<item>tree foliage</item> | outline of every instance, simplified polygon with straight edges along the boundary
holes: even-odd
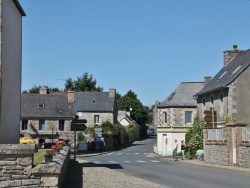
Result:
[[[28,94],[26,93],[33,94],[39,94],[39,92],[40,88],[45,87],[46,88],[51,92],[61,92],[59,91],[61,90],[56,87],[51,87],[38,85],[34,85],[32,88],[27,91],[28,90],[25,90],[21,93]]]
[[[188,152],[191,156],[195,154],[197,150],[202,149],[203,149],[203,130],[205,123],[202,119],[201,121],[197,115],[194,119],[194,121],[193,125],[188,131],[186,134],[186,143],[188,147]]]
[[[117,125],[115,124],[113,124],[109,121],[104,121],[101,125],[102,131],[103,129],[104,134],[113,135],[118,135],[119,133],[119,129]]]
[[[118,105],[118,109],[121,110],[130,111],[130,115],[137,123],[141,125],[145,125],[148,121],[148,113],[146,107],[141,103],[139,99],[137,99],[137,95],[133,92],[130,89],[124,96],[120,97],[120,98],[117,103]]]
[[[85,72],[82,76],[78,77],[77,78],[76,80],[72,80],[72,78],[68,78],[66,81],[65,86],[65,90],[72,89],[70,90],[79,91],[102,91],[103,89],[103,88],[98,86],[97,88],[96,83],[97,83],[96,79],[93,78],[92,74],[89,75],[89,74]]]

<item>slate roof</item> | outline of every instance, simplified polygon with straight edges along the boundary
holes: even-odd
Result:
[[[67,94],[62,94],[58,95],[48,94],[40,95],[42,94],[22,94],[21,97],[21,118],[23,119],[27,118],[32,119],[39,119],[41,118],[46,119],[44,118],[51,119],[59,119],[57,118],[64,119],[73,118],[73,117],[76,113],[76,111],[74,103],[69,103],[68,100]],[[38,108],[38,102],[44,103],[44,108]]]
[[[193,95],[197,93],[199,91],[204,87],[204,82],[182,82],[166,99],[157,106],[158,108],[171,107],[195,107],[197,106],[197,102],[193,97]]]
[[[75,92],[75,102],[76,108],[78,112],[113,112],[114,109],[115,99],[111,97],[109,97],[109,92]]]
[[[234,81],[237,77],[241,75],[244,70],[248,68],[250,64],[250,49],[241,53],[236,56],[232,60],[227,66],[222,68],[208,83],[203,89],[196,94],[197,96],[202,95],[208,93],[225,88]]]

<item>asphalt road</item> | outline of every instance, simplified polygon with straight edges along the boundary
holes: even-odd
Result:
[[[160,157],[148,157],[148,154],[153,152],[153,146],[156,142],[156,137],[154,136],[148,139],[134,142],[134,144],[124,149],[106,154],[92,157],[84,157],[84,160],[87,160],[96,164],[106,166],[124,173],[141,178],[163,185],[175,188],[250,188],[250,180],[249,182],[250,175],[238,172],[223,170],[215,168],[197,167],[199,166],[185,165],[176,163],[168,162],[165,160],[161,160]]]

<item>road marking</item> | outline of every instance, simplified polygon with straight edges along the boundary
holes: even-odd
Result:
[[[115,155],[120,155],[124,153],[118,153]]]
[[[108,153],[107,155],[111,155],[114,154],[113,151],[112,153]]]
[[[102,162],[100,161],[93,161],[93,163],[98,164],[102,164]]]
[[[131,163],[131,161],[123,161],[126,163]]]
[[[142,162],[147,162],[145,161],[137,160],[137,162],[144,163]]]
[[[144,153],[146,155],[149,153]]]
[[[118,163],[115,161],[109,161],[109,163]]]
[[[140,153],[135,153],[133,154],[138,155]]]
[[[153,160],[149,160],[152,162],[156,162],[154,163],[161,162],[159,161]]]

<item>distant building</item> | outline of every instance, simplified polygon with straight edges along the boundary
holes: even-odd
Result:
[[[176,138],[179,146],[178,153],[180,150],[181,140],[185,140],[185,135],[189,128],[192,126],[194,117],[197,115],[197,102],[193,95],[199,91],[204,87],[204,82],[183,82],[162,102],[157,102],[155,106],[155,113],[158,112],[154,116],[158,118],[155,122],[157,126],[157,150],[158,154],[165,155],[173,155],[173,149],[174,141]],[[167,139],[167,145],[165,144]]]

